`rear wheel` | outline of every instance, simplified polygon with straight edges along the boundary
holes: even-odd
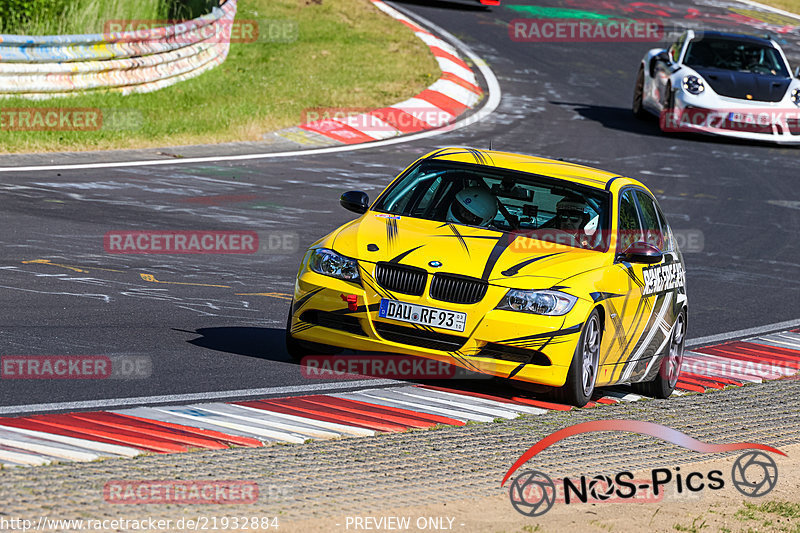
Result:
[[[667,354],[663,358],[657,376],[653,381],[636,383],[632,384],[633,389],[638,393],[660,399],[665,399],[670,397],[676,386],[683,359],[685,345],[686,313],[683,309],[678,316],[674,325]]]
[[[637,76],[634,92],[632,108],[632,111],[636,118],[644,120],[647,114],[643,107],[644,77],[644,71],[643,67],[640,67]]]
[[[596,308],[589,316],[584,325],[570,366],[565,384],[554,391],[554,398],[559,402],[582,407],[590,400],[594,390],[598,373],[600,348],[602,336],[599,313]]]

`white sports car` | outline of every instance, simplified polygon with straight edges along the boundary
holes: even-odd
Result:
[[[637,117],[644,118],[650,113],[660,116],[660,127],[664,131],[695,132],[782,143],[800,143],[800,68],[793,77],[787,58],[778,44],[773,39],[718,32],[697,32],[690,30],[681,35],[668,49],[652,49],[642,59],[636,81],[632,110]]]

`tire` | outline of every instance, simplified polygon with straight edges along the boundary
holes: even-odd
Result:
[[[647,113],[643,107],[644,77],[644,69],[641,65],[637,75],[633,98],[632,111],[634,115],[637,119],[644,120],[647,118]]]
[[[671,82],[668,82],[665,89],[665,94],[666,98],[662,103],[662,111],[659,118],[659,125],[662,132],[672,132],[676,131],[675,125],[680,123],[675,121],[674,111],[674,97],[671,85]]]
[[[289,310],[285,332],[285,348],[291,360],[296,363],[300,363],[304,357],[311,355],[334,355],[340,353],[343,349],[320,344],[297,340],[290,334],[291,326],[292,311],[294,304],[292,300]]]
[[[675,388],[679,375],[685,348],[686,314],[685,308],[679,314],[673,327],[668,350],[661,362],[657,376],[654,380],[647,382],[632,383],[632,388],[637,393],[659,399],[665,399],[670,397]]]
[[[285,330],[285,344],[286,350],[291,360],[298,363],[302,360],[303,357],[310,354],[310,351],[304,345],[304,343],[293,338],[290,332],[291,328],[292,311],[294,304],[292,300],[287,318],[287,322]]]
[[[587,404],[593,394],[598,373],[600,347],[602,339],[602,334],[600,316],[598,310],[594,309],[585,322],[571,362],[565,384],[554,391],[553,397],[561,403],[582,407]]]

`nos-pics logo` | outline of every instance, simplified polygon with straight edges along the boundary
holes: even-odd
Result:
[[[780,450],[763,444],[748,443],[713,444],[700,441],[676,430],[655,423],[625,420],[603,420],[582,423],[562,429],[540,440],[519,458],[508,471],[501,482],[502,487],[520,467],[534,456],[556,442],[578,434],[601,431],[623,431],[652,436],[700,453],[721,453],[740,450],[748,450],[737,458],[726,481],[725,471],[717,470],[707,472],[681,471],[680,467],[651,469],[650,475],[636,480],[631,472],[622,471],[612,475],[581,476],[576,478],[551,479],[547,474],[536,470],[526,470],[517,475],[509,487],[509,497],[512,505],[519,513],[532,517],[541,516],[550,510],[556,502],[571,503],[642,501],[661,501],[667,487],[671,487],[678,493],[723,489],[728,481],[742,494],[749,497],[759,497],[767,494],[777,485],[778,473],[777,464],[767,452],[784,455]]]

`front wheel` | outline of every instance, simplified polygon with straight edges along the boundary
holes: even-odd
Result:
[[[294,339],[290,332],[291,328],[292,310],[294,306],[293,300],[289,310],[285,332],[285,344],[286,350],[290,358],[294,362],[300,362],[302,358],[311,353],[307,346],[306,346],[300,341]]]
[[[598,373],[600,348],[602,336],[599,313],[596,308],[589,316],[584,325],[570,365],[566,381],[563,386],[555,390],[554,396],[556,400],[566,404],[582,407],[588,403],[593,394]]]
[[[676,386],[684,356],[686,324],[686,311],[682,310],[676,319],[672,333],[667,354],[663,358],[657,376],[653,381],[636,383],[632,384],[632,388],[638,393],[660,399],[665,399],[670,397]]]
[[[664,132],[671,132],[680,131],[680,117],[675,114],[675,97],[672,89],[671,82],[667,82],[664,93],[661,97],[661,101],[662,109],[659,120],[660,129]]]
[[[340,353],[343,349],[335,347],[296,339],[291,335],[291,328],[292,310],[295,304],[293,300],[289,310],[285,332],[285,344],[286,350],[290,358],[293,362],[300,363],[304,357],[312,355],[334,355]]]

